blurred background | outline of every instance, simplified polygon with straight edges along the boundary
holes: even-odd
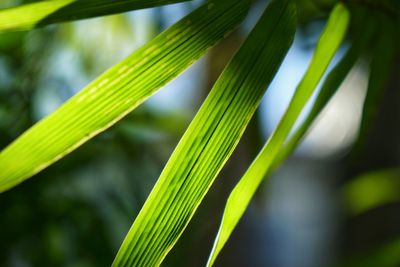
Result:
[[[360,60],[294,155],[263,184],[215,266],[316,267],[362,266],[381,267],[400,267],[400,89],[400,61],[398,57],[382,94],[367,135],[360,141],[359,130],[369,71],[368,59]],[[177,143],[226,63],[242,42],[261,14],[267,1],[257,1],[241,27],[189,69],[116,125],[33,178],[0,195],[0,266],[26,267],[35,266],[59,266],[78,267],[110,265],[124,237]],[[0,149],[5,147],[36,122],[53,111],[100,74],[195,8],[202,0],[47,27],[27,32],[0,34]],[[162,266],[204,266],[219,224],[226,199],[233,187],[252,161],[278,122],[307,66],[325,22],[324,16],[304,5],[304,13],[311,12],[313,20],[304,21],[295,38],[295,42],[240,144],[203,202],[180,241],[167,257]],[[33,1],[2,0],[0,8]],[[340,51],[335,63],[345,51]]]

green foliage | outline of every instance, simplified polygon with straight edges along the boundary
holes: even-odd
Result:
[[[396,40],[396,29],[391,20],[383,16],[379,16],[378,27],[380,30],[376,35],[377,40],[373,46],[373,52],[371,62],[371,66],[367,94],[364,102],[363,111],[363,115],[360,128],[358,143],[356,144],[354,149],[355,153],[360,153],[360,151],[364,145],[369,134],[369,130],[376,115],[379,103],[386,84],[396,56],[396,51],[398,44]]]
[[[400,170],[396,169],[391,169],[389,170],[385,170],[364,174],[354,178],[342,188],[342,193],[346,208],[351,214],[359,214],[388,203],[394,202],[399,200],[400,180]]]
[[[189,0],[118,0],[114,1],[104,0],[55,0],[51,1],[40,1],[33,3],[0,10],[0,32],[20,30],[28,30],[50,24],[82,19],[114,14],[131,10],[135,10],[168,4],[187,1]]]
[[[288,6],[286,0],[271,5],[238,52],[221,75],[175,150],[154,188],[128,234],[114,262],[113,266],[157,266],[176,242],[217,175],[239,141],[265,90],[275,74],[292,42],[295,28],[295,13],[293,5]]]
[[[160,88],[178,75],[192,64],[212,46],[238,25],[246,11],[245,4],[218,4],[210,2],[181,21],[104,73],[61,107],[54,113],[37,124],[0,153],[0,191],[4,191],[30,177],[64,156],[91,138],[114,124],[140,104]],[[24,158],[23,162],[17,159]]]
[[[348,50],[337,65],[330,72],[323,83],[316,99],[310,111],[307,116],[298,128],[294,132],[292,136],[285,143],[280,152],[275,160],[274,165],[277,166],[281,164],[296,148],[302,139],[311,128],[313,123],[321,112],[329,102],[345,79],[350,71],[365,52],[372,38],[376,28],[373,21],[368,21],[367,27],[364,28],[356,33],[353,42]]]
[[[265,92],[275,76],[293,41],[297,26],[316,19],[328,19],[325,28],[318,40],[311,62],[279,124],[228,198],[221,225],[207,264],[211,267],[243,215],[261,182],[295,150],[355,65],[365,58],[370,68],[367,96],[365,100],[359,138],[354,150],[358,153],[365,144],[365,139],[375,116],[380,99],[399,50],[400,5],[396,0],[303,1],[277,0],[270,3],[254,28],[221,74],[177,146],[126,236],[112,266],[159,266],[181,236],[204,198],[241,139]],[[161,88],[180,74],[239,26],[253,3],[248,0],[210,0],[102,74],[51,114],[31,127],[0,152],[0,192],[10,189],[48,167],[121,120]],[[116,1],[98,0],[55,0],[34,2],[0,10],[0,33],[32,29],[51,24],[114,14],[139,9],[160,6],[189,0],[120,0]],[[359,176],[343,187],[343,196],[353,216],[398,199],[398,169]],[[398,261],[398,242],[394,241],[376,252],[375,256],[370,262],[394,267]],[[345,54],[323,81],[323,75],[346,39],[350,44]],[[317,98],[299,127],[295,127],[312,95],[317,92]],[[0,46],[8,48],[23,38],[22,33],[4,39]],[[173,123],[165,122],[164,116],[155,116],[157,121],[169,129],[180,125],[178,115]],[[48,235],[50,244],[62,234],[50,226]],[[136,130],[120,124],[121,128],[116,133],[122,136]],[[60,262],[61,254],[55,250],[56,262]],[[358,261],[348,266],[358,266]],[[68,163],[68,157],[60,162]],[[94,155],[88,153],[85,159]],[[127,144],[132,147],[139,144]]]
[[[270,171],[275,159],[278,155],[281,147],[288,136],[293,126],[305,105],[316,88],[323,74],[339,47],[345,35],[349,22],[349,12],[343,5],[339,4],[333,11],[316,47],[314,55],[307,71],[297,88],[292,100],[286,112],[275,130],[257,157],[247,171],[233,190],[228,199],[219,231],[208,265],[211,266],[222,248],[228,239],[240,219],[243,215],[250,201],[264,177]]]

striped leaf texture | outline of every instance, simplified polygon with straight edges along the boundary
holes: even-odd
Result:
[[[305,105],[315,90],[322,76],[339,47],[345,35],[349,22],[349,12],[343,4],[338,4],[332,12],[330,16],[326,27],[319,40],[312,59],[307,71],[297,88],[286,112],[275,130],[259,154],[229,196],[224,212],[221,225],[217,236],[209,259],[208,266],[212,266],[216,258],[233,231],[246,209],[257,188],[258,188],[265,175],[269,173],[273,166],[275,160],[284,142],[288,136],[293,126]]]
[[[295,31],[295,7],[287,1],[276,1],[271,5],[250,34],[243,45],[223,72],[200,109],[169,160],[156,184],[126,237],[116,257],[113,266],[159,266],[164,258],[177,241],[213,182],[238,143],[244,131],[256,109],[267,87],[276,73],[292,42]]]
[[[247,1],[217,1],[210,1],[186,17],[100,76],[79,93],[68,101],[52,114],[35,125],[2,151],[0,155],[0,192],[8,189],[28,178],[66,155],[99,133],[110,127],[144,101],[169,81],[177,76],[205,53],[210,48],[235,28],[242,20],[247,12],[249,5]]]

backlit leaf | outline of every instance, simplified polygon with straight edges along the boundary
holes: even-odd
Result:
[[[274,165],[276,167],[280,165],[296,148],[302,139],[310,129],[313,123],[321,112],[325,107],[343,82],[352,68],[360,58],[370,43],[375,32],[376,26],[373,20],[364,21],[364,16],[361,16],[363,25],[362,29],[355,34],[350,47],[346,52],[342,59],[339,62],[330,72],[324,82],[320,90],[311,110],[307,115],[307,116],[301,124],[289,138],[285,143],[279,154],[275,160]],[[368,13],[363,13],[363,15],[368,15]]]
[[[240,219],[245,211],[250,201],[263,179],[265,175],[269,173],[280,150],[302,110],[316,88],[322,76],[339,47],[345,35],[349,21],[349,13],[346,7],[342,4],[338,4],[332,12],[330,16],[326,27],[320,38],[308,70],[299,84],[286,112],[275,130],[259,154],[229,196],[224,212],[221,225],[217,236],[209,259],[208,266],[212,265]]]
[[[221,75],[169,160],[160,177],[126,237],[114,262],[114,266],[158,266],[176,242],[189,222],[198,206],[218,174],[238,143],[245,129],[257,107],[265,91],[278,69],[292,42],[295,30],[295,7],[287,1],[275,1],[267,10],[243,45]]]
[[[248,5],[247,1],[233,1],[221,2],[217,0],[209,2],[189,15],[103,74],[52,114],[36,124],[0,153],[0,192],[10,188],[35,174],[72,151],[99,133],[110,127],[144,101],[169,81],[177,76],[205,53],[208,49],[234,29],[244,17],[247,11]]]
[[[0,32],[20,30],[28,30],[33,28],[50,24],[75,20],[90,18],[100,16],[115,14],[128,11],[187,1],[189,0],[50,0],[52,1],[47,0],[4,9],[0,9]]]

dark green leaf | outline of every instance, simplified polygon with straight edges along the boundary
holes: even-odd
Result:
[[[378,111],[379,104],[389,77],[396,55],[398,47],[396,40],[396,34],[397,28],[393,21],[384,16],[380,16],[380,22],[379,29],[372,52],[372,58],[370,66],[370,75],[368,83],[367,94],[364,103],[361,123],[359,133],[359,137],[354,147],[353,152],[355,156],[359,155],[366,144],[366,140],[368,139],[370,129]]]

